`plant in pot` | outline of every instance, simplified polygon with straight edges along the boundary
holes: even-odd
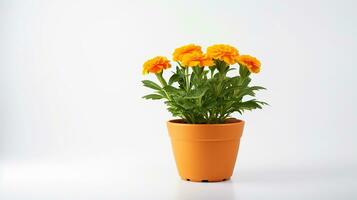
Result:
[[[142,98],[156,100],[164,100],[168,110],[175,117],[179,118],[167,122],[168,131],[170,136],[177,167],[180,177],[185,180],[199,182],[212,182],[228,180],[232,175],[245,122],[236,118],[232,118],[232,114],[237,113],[241,114],[246,110],[261,109],[266,103],[252,98],[256,91],[266,88],[250,85],[252,73],[259,73],[261,65],[259,60],[249,55],[240,55],[237,49],[229,45],[219,44],[208,47],[206,53],[203,52],[201,46],[191,44],[175,49],[172,60],[178,64],[168,80],[164,78],[163,72],[172,66],[166,57],[158,56],[147,61],[143,66],[143,74],[154,73],[159,83],[148,80],[142,81],[145,86],[154,91]]]

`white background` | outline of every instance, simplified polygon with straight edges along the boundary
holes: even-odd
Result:
[[[282,0],[260,1],[143,1],[2,1],[0,3],[0,200],[22,199],[51,200],[62,199],[197,199],[356,199],[357,159],[356,138],[357,101],[356,88],[357,16],[356,11],[357,3],[353,1],[286,1]],[[237,164],[231,181],[210,184],[185,182],[180,180],[177,174],[165,123],[171,116],[166,110],[162,102],[140,99],[150,91],[141,86],[141,79],[148,78],[154,80],[153,75],[141,76],[142,63],[155,55],[163,55],[170,58],[174,48],[193,42],[205,47],[217,43],[226,43],[236,46],[242,54],[252,54],[262,61],[262,72],[253,77],[254,84],[266,86],[268,90],[260,93],[259,98],[268,102],[271,106],[236,117],[247,121]]]

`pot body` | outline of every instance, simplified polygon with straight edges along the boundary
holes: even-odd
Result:
[[[214,182],[228,180],[232,175],[234,168],[239,148],[240,140],[244,126],[244,121],[234,119],[230,119],[224,124],[186,124],[179,120],[172,120],[167,123],[168,130],[170,137],[178,171],[182,179],[190,181],[201,182]]]

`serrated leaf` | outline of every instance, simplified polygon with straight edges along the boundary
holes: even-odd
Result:
[[[259,103],[254,100],[248,100],[250,101],[236,103],[235,106],[237,109],[242,110],[251,110],[259,108],[260,109],[262,108],[260,104],[259,106]]]

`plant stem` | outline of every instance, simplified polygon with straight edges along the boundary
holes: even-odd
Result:
[[[168,100],[170,101],[172,100],[170,96],[166,91],[164,88],[166,85],[167,87],[167,82],[165,80],[162,75],[163,74],[162,70],[160,73],[157,73],[155,74],[158,79],[160,82],[163,88],[162,89],[164,92]]]
[[[158,79],[163,87],[167,86],[167,84],[165,80],[162,75],[163,74],[162,70],[160,73],[157,73],[155,74]]]
[[[185,69],[186,86],[186,90],[188,93],[190,85],[189,80],[189,69],[187,66]]]

